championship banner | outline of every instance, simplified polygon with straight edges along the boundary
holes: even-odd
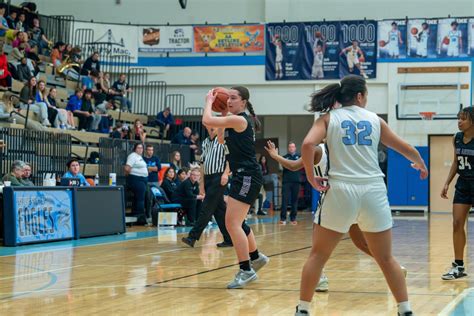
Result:
[[[260,25],[240,25],[218,26],[194,26],[194,52],[199,53],[214,53],[237,52],[256,52],[263,51],[264,47],[264,25],[258,24]]]
[[[401,20],[384,20],[378,22],[378,58],[389,58],[394,59],[407,57],[407,24],[405,19]]]
[[[354,21],[352,22],[318,22],[296,23],[273,23],[267,24],[266,33],[266,80],[306,80],[339,79],[349,74],[359,74],[372,79],[376,76],[376,53],[377,25],[375,21]]]
[[[437,47],[438,19],[410,19],[407,26],[408,32],[407,31],[408,41],[408,56],[414,58],[436,58],[438,49]]]
[[[13,192],[13,210],[16,235],[16,244],[32,243],[34,242],[60,240],[73,238],[74,234],[73,223],[73,214],[72,195],[71,190],[53,190],[35,191],[29,190]]]
[[[82,54],[84,59],[88,57],[95,51],[99,51],[100,54],[109,56],[118,55],[126,55],[131,57],[130,62],[137,63],[138,59],[138,54],[137,27],[129,25],[101,24],[96,23],[80,22],[75,21],[74,23],[75,45],[79,45],[83,50]],[[92,30],[92,35],[91,37],[90,30]]]
[[[474,18],[470,18],[468,22],[468,29],[469,33],[468,37],[469,41],[469,49],[468,53],[470,56],[474,56]]]
[[[193,48],[193,26],[181,26],[177,27],[173,26],[160,26],[158,27],[141,27],[137,28],[138,33],[137,38],[139,39],[138,46],[138,52],[151,52],[155,53],[170,52],[192,52]]]
[[[440,57],[467,57],[469,48],[468,45],[468,18],[447,18],[445,19],[439,19],[438,24],[437,41],[438,45],[437,56]]]

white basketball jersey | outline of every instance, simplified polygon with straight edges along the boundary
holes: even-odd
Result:
[[[448,37],[450,41],[449,44],[450,47],[458,47],[459,43],[459,37],[461,36],[461,32],[460,30],[456,30],[456,31],[451,30],[448,34]]]
[[[396,44],[398,45],[399,36],[399,32],[398,30],[396,31],[390,31],[389,34],[389,42],[392,44]]]
[[[379,118],[376,114],[358,106],[353,105],[344,107],[330,111],[329,125],[327,131],[326,145],[328,152],[328,158],[329,170],[328,174],[330,178],[337,178],[342,180],[375,178],[384,176],[378,164],[378,147],[380,140],[381,127]]]
[[[420,45],[425,46],[427,46],[429,37],[429,33],[425,30],[424,32],[423,30],[420,36]]]
[[[322,66],[323,64],[324,55],[323,52],[316,52],[314,56],[314,65]]]

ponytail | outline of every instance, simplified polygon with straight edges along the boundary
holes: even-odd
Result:
[[[311,103],[309,109],[310,112],[327,112],[334,108],[338,102],[343,106],[349,106],[354,104],[358,93],[365,94],[367,90],[365,79],[363,77],[355,75],[350,75],[343,78],[340,83],[331,84],[316,92],[311,95]]]
[[[257,132],[261,130],[261,123],[258,118],[254,111],[253,106],[248,100],[247,103],[247,108],[252,118],[252,119],[254,126],[254,127]]]

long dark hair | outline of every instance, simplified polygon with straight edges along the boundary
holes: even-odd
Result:
[[[310,112],[327,112],[334,108],[337,102],[344,106],[348,106],[353,105],[358,93],[365,94],[367,91],[366,82],[363,77],[355,75],[348,75],[341,80],[340,83],[331,84],[316,92],[311,97],[311,103],[309,109]]]
[[[255,113],[253,106],[249,100],[250,96],[250,92],[249,91],[246,87],[240,86],[235,86],[237,87],[233,87],[230,89],[238,91],[239,94],[242,99],[247,101],[246,104],[248,110],[252,118],[253,123],[256,131],[260,131],[261,126],[261,122],[259,121],[257,116]]]
[[[471,106],[463,108],[458,112],[457,117],[459,118],[464,117],[469,119],[472,124],[474,124],[474,106]]]

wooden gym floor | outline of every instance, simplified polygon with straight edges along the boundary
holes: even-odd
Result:
[[[222,239],[216,228],[208,229],[194,249],[185,247],[180,241],[184,230],[160,230],[157,235],[156,229],[134,229],[124,235],[12,248],[0,247],[0,315],[261,315],[292,315],[297,302],[301,269],[311,245],[311,214],[303,213],[297,226],[279,225],[277,217],[267,216],[250,220],[259,244],[259,249],[271,258],[270,264],[261,270],[258,280],[242,290],[228,290],[224,287],[231,280],[237,269],[233,248],[218,249],[214,245]],[[416,315],[471,315],[474,297],[468,288],[473,287],[471,277],[452,282],[441,281],[440,277],[452,261],[451,230],[451,215],[447,213],[429,216],[395,217],[394,252],[401,264],[407,267],[410,299]],[[396,305],[375,262],[357,250],[346,237],[339,245],[326,267],[330,289],[328,293],[316,293],[312,305],[312,315],[396,315]],[[467,273],[474,271],[471,267],[473,238],[469,238],[467,250]],[[469,222],[469,232],[474,229],[473,222]]]

